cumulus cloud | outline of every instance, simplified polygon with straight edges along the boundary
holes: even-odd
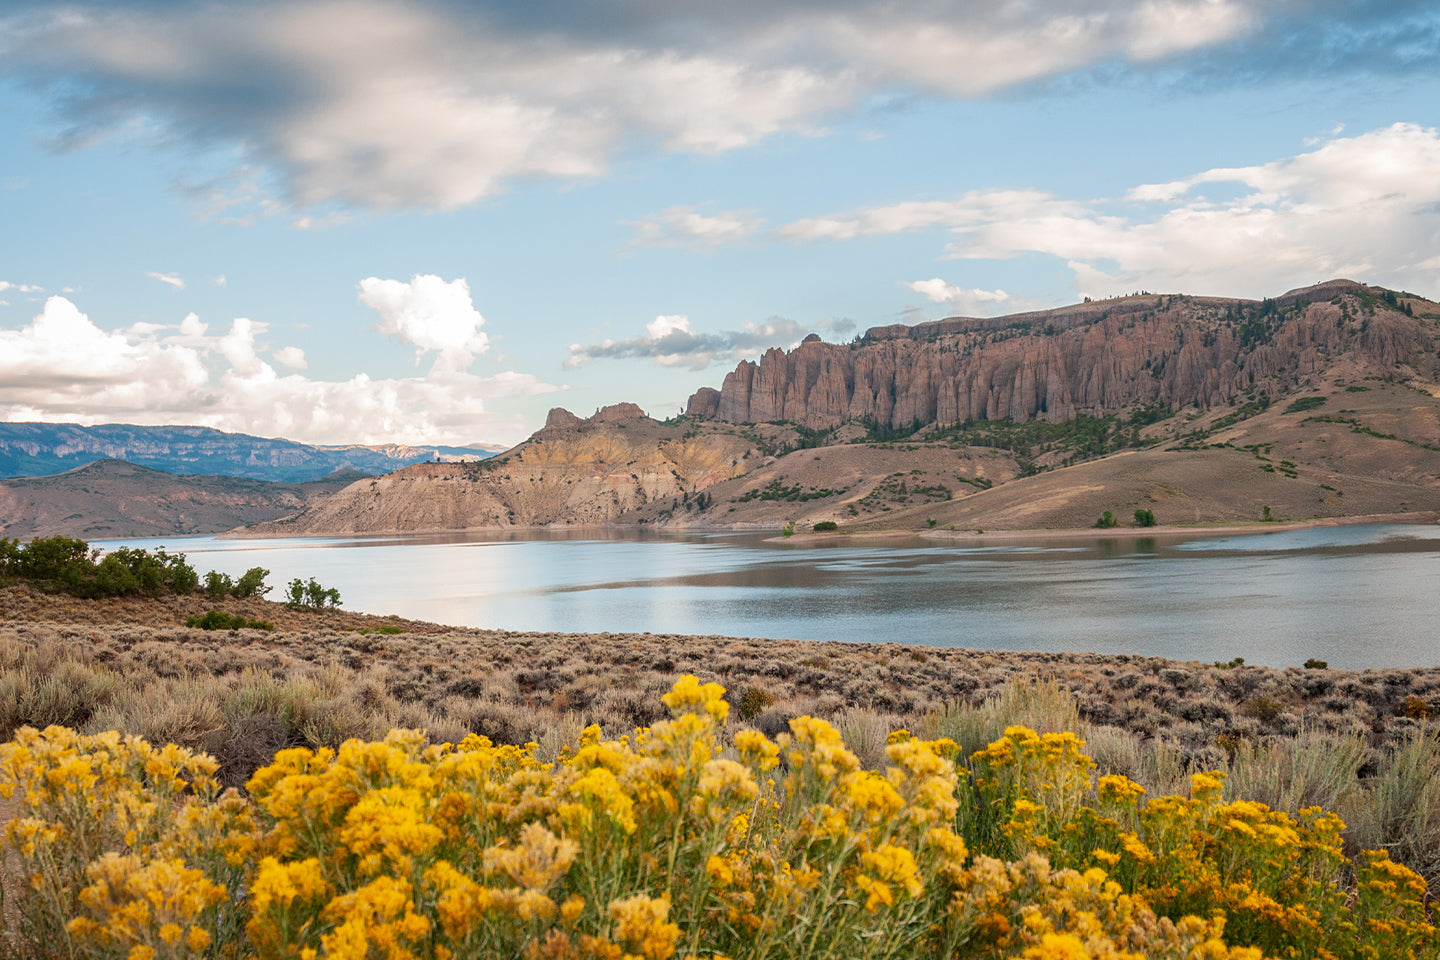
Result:
[[[818,133],[830,115],[864,109],[874,96],[979,97],[1084,70],[1190,70],[1207,79],[1260,72],[1423,71],[1437,62],[1434,4],[1400,0],[1383,5],[1289,0],[1076,0],[1047,6],[1013,0],[980,4],[958,0],[839,0],[833,3],[704,2],[681,5],[642,0],[605,4],[475,4],[451,0],[240,0],[231,3],[141,2],[10,0],[11,18],[0,21],[0,64],[23,82],[47,84],[71,120],[64,142],[80,146],[136,120],[204,146],[238,147],[243,156],[229,182],[202,185],[196,198],[215,215],[236,219],[273,212],[277,193],[288,205],[459,208],[527,178],[585,179],[602,175],[617,152],[650,143],[675,152],[713,153],[745,147],[778,133]]]
[[[193,313],[177,324],[137,324],[123,331],[103,331],[69,299],[53,295],[30,323],[18,329],[0,329],[0,417],[10,421],[37,420],[92,423],[120,421],[147,424],[192,423],[221,429],[321,443],[350,442],[470,442],[517,437],[524,432],[518,418],[489,413],[485,402],[495,398],[534,395],[560,389],[531,375],[509,372],[485,377],[437,364],[425,376],[374,380],[362,372],[344,381],[313,380],[294,373],[281,375],[261,354],[266,353],[292,370],[305,368],[304,352],[294,347],[268,348],[268,324],[241,318],[216,335]]]
[[[761,229],[763,221],[754,215],[739,211],[725,211],[712,215],[701,213],[695,207],[676,206],[644,219],[629,223],[636,231],[631,243],[638,246],[709,246],[745,240]]]
[[[693,331],[686,315],[660,315],[645,326],[645,336],[625,339],[606,339],[594,344],[571,344],[565,366],[571,369],[591,360],[606,359],[648,358],[660,366],[675,367],[683,366],[699,371],[716,363],[731,363],[773,347],[794,347],[812,330],[785,318],[773,317],[762,323],[743,323],[740,330],[705,333]],[[854,329],[854,322],[847,319],[831,319],[821,323],[817,329],[841,336]]]
[[[177,290],[183,290],[186,286],[184,280],[174,273],[163,273],[151,271],[146,274],[150,278],[157,280]]]
[[[381,315],[380,332],[415,346],[417,364],[426,353],[437,352],[436,367],[454,370],[467,368],[477,355],[488,350],[488,336],[479,330],[486,322],[473,304],[467,281],[462,277],[448,283],[436,275],[416,275],[408,282],[370,277],[360,281],[360,301]]]
[[[944,254],[956,259],[993,260],[1040,253],[1061,259],[1073,273],[1077,293],[1101,297],[1136,289],[1269,295],[1282,289],[1342,276],[1427,291],[1440,286],[1433,250],[1440,235],[1440,134],[1436,128],[1402,123],[1350,137],[1330,139],[1312,150],[1258,166],[1208,169],[1174,182],[1137,185],[1123,197],[1068,200],[1040,192],[974,191],[956,200],[901,203],[783,225],[773,235],[797,242],[833,241],[942,228],[952,235]],[[941,280],[906,284],[937,302],[965,295]],[[1213,184],[1222,190],[1213,199],[1204,192]],[[985,291],[971,291],[978,304]]]
[[[303,350],[293,346],[286,346],[273,351],[271,355],[276,362],[290,369],[297,370],[303,370],[308,368],[308,362]]]
[[[927,280],[908,282],[903,285],[933,302],[946,304],[949,308],[968,314],[982,315],[993,312],[1000,306],[1009,304],[1011,296],[1001,289],[991,291],[975,288],[963,288],[938,277]]]
[[[1435,128],[1397,124],[1349,138],[1331,140],[1314,150],[1259,166],[1208,170],[1176,183],[1137,186],[1128,196],[1135,206],[1066,214],[1038,208],[1032,215],[962,229],[948,249],[949,256],[987,259],[1037,251],[1065,259],[1085,282],[1082,292],[1100,296],[1137,288],[1196,291],[1240,291],[1253,296],[1275,293],[1274,285],[1298,286],[1339,276],[1431,290],[1440,284],[1440,274],[1424,265],[1440,235],[1440,136]],[[1203,189],[1211,184],[1242,188],[1242,196],[1209,199]]]

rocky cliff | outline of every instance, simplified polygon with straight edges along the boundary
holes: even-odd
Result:
[[[1417,305],[1434,309],[1431,303],[1341,279],[1260,301],[1205,297],[1140,295],[992,319],[955,318],[912,326],[875,327],[850,345],[829,344],[812,335],[793,350],[770,349],[758,363],[746,361],[725,377],[721,389],[703,388],[689,399],[688,416],[737,423],[789,421],[810,428],[828,428],[854,419],[899,428],[936,423],[946,425],[983,420],[1067,422],[1079,415],[1103,416],[1147,404],[1173,409],[1209,409],[1251,392],[1276,398],[1345,356],[1362,373],[1434,380],[1437,366],[1437,325],[1412,315]]]
[[[604,524],[652,503],[676,501],[751,469],[760,457],[750,440],[725,432],[690,435],[687,425],[661,423],[647,418],[637,405],[626,403],[606,407],[588,419],[558,408],[550,412],[546,426],[522,444],[488,461],[413,465],[378,478],[362,480],[309,506],[301,515],[236,531],[233,536],[332,535]]]

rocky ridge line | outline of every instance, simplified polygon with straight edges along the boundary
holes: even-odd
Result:
[[[1435,380],[1438,342],[1433,328],[1404,313],[1404,302],[1376,306],[1382,292],[1341,279],[1261,301],[1206,297],[1141,295],[991,319],[953,318],[920,325],[876,327],[852,344],[827,344],[813,334],[791,351],[772,348],[756,363],[744,360],[726,377],[721,389],[702,388],[689,398],[687,416],[737,423],[786,421],[819,430],[857,419],[896,428],[986,420],[1066,422],[1080,415],[1103,416],[1146,404],[1175,409],[1216,407],[1251,391],[1278,396],[1347,353],[1372,373]]]

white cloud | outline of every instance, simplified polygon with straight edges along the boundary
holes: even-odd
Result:
[[[852,214],[798,220],[774,229],[771,234],[777,239],[800,243],[837,241],[869,236],[881,236],[941,227],[954,228],[968,224],[986,223],[1041,208],[1059,210],[1080,210],[1080,205],[1062,201],[1048,194],[1030,190],[998,190],[994,191],[972,191],[955,200],[909,201],[863,209]]]
[[[303,350],[293,346],[286,346],[273,351],[271,354],[275,361],[288,368],[296,370],[303,370],[308,368],[308,362]]]
[[[39,2],[31,16],[13,21],[8,70],[24,78],[54,81],[75,121],[70,143],[93,143],[97,131],[135,119],[213,145],[238,146],[241,157],[234,174],[193,188],[202,207],[240,222],[275,211],[277,190],[290,205],[455,208],[495,194],[519,179],[601,176],[618,151],[641,143],[700,154],[744,148],[776,133],[821,133],[826,117],[898,91],[950,97],[982,97],[1021,84],[1117,61],[1144,64],[1238,43],[1285,19],[1285,11],[1257,0],[1074,0],[1058,6],[1016,0],[979,4],[947,0],[857,0],[833,4],[625,4],[600,18],[564,5],[475,5],[406,0],[237,0],[233,3],[137,7],[81,3],[54,10]]]
[[[988,261],[1038,253],[1062,259],[1074,274],[1077,293],[1100,297],[1137,289],[1261,296],[1339,276],[1423,290],[1440,287],[1433,251],[1440,240],[1440,131],[1413,124],[1399,123],[1351,137],[1332,139],[1306,152],[1258,166],[1209,169],[1170,183],[1136,185],[1121,199],[1070,200],[1034,191],[976,191],[952,201],[907,202],[785,224],[771,235],[796,242],[832,241],[942,228],[951,233],[947,257]],[[948,291],[931,280],[910,287],[927,296]],[[1203,192],[1207,185],[1223,185],[1222,199],[1209,199]]]
[[[1000,288],[992,291],[975,288],[967,289],[939,278],[905,283],[908,288],[923,295],[932,302],[945,304],[968,315],[983,315],[995,312],[997,307],[1008,304],[1012,297]]]
[[[559,389],[530,375],[510,372],[484,377],[438,364],[424,376],[378,380],[361,373],[342,381],[313,380],[297,374],[281,375],[259,355],[263,350],[291,369],[304,366],[303,352],[291,346],[272,351],[263,345],[266,323],[235,319],[224,333],[213,336],[194,313],[175,325],[137,324],[124,331],[103,331],[65,297],[52,296],[29,324],[17,330],[0,329],[0,419],[94,423],[122,421],[144,424],[193,423],[227,430],[320,443],[353,442],[473,442],[481,440],[519,439],[524,430],[517,417],[495,415],[486,409],[487,399],[547,393]]]
[[[153,395],[185,396],[203,387],[208,377],[199,352],[187,346],[167,346],[147,336],[102,331],[65,297],[51,296],[29,325],[17,331],[0,330],[0,404],[39,407],[62,414],[94,409],[143,410]]]
[[[961,230],[948,253],[961,258],[994,258],[1041,251],[1084,266],[1090,278],[1080,291],[1097,297],[1138,288],[1261,295],[1336,277],[1432,289],[1440,282],[1440,275],[1423,265],[1440,237],[1440,137],[1435,129],[1400,123],[1349,138],[1331,140],[1315,150],[1259,166],[1204,171],[1174,184],[1138,186],[1129,198],[1163,207],[1149,218],[1130,211],[1063,213],[1038,209],[1030,215]],[[1234,199],[1210,200],[1200,192],[1207,184],[1239,185],[1249,191]]]
[[[829,41],[830,50],[865,66],[870,76],[953,97],[977,97],[1040,78],[1061,74],[1114,58],[1150,62],[1172,54],[1215,45],[1242,35],[1258,18],[1253,4],[1223,0],[1153,0],[1141,4],[1069,3],[1041,12],[1028,2],[1003,2],[965,9],[930,8],[917,4],[897,9],[891,5],[867,5],[851,16],[815,18],[807,26]]]
[[[224,287],[227,283],[227,276],[222,274],[217,276],[214,281],[217,286]]]
[[[631,243],[638,246],[676,246],[683,245],[708,246],[745,240],[757,232],[764,223],[758,218],[742,211],[726,211],[713,215],[703,214],[693,207],[676,206],[644,219],[629,223],[637,232]]]
[[[361,281],[360,301],[381,315],[380,332],[417,347],[417,363],[427,352],[438,352],[437,367],[459,370],[468,367],[475,356],[488,350],[488,336],[479,330],[486,321],[473,305],[467,281],[461,277],[449,283],[434,275],[416,275],[408,282],[370,277]]]
[[[177,274],[171,273],[163,273],[151,271],[146,274],[149,277],[168,285],[177,290],[183,290],[186,286],[185,282]]]
[[[19,284],[6,281],[0,280],[0,293],[12,290],[22,293],[35,293],[42,292],[43,288],[35,285]]]
[[[675,333],[690,334],[690,325],[688,317],[684,315],[658,315],[655,320],[647,324],[645,329],[649,338],[658,340]]]

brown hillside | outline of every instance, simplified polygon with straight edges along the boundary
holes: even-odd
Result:
[[[476,463],[415,465],[379,478],[362,480],[320,501],[300,515],[235,531],[234,536],[302,536],[487,529],[521,526],[588,525],[623,522],[626,515],[660,499],[674,499],[745,472],[759,457],[756,447],[741,436],[722,430],[696,434],[684,423],[663,424],[645,417],[635,405],[622,403],[584,421],[563,410],[552,411],[548,425],[529,440],[501,456]]]
[[[902,526],[921,530],[933,516],[940,528],[1003,530],[1090,527],[1106,509],[1128,526],[1136,509],[1150,509],[1164,525],[1262,521],[1266,505],[1275,519],[1336,518],[1440,511],[1440,401],[1418,386],[1370,381],[1321,384],[1249,418],[1219,429],[1202,439],[1165,443],[1026,477],[960,501],[853,526],[857,529]],[[1202,429],[1226,416],[1218,412],[1193,422]]]
[[[0,480],[0,537],[25,538],[62,535],[86,539],[130,537],[206,535],[296,512],[315,498],[343,488],[351,478],[285,484],[233,477],[207,476],[177,476],[116,460],[101,460],[54,476]]]

